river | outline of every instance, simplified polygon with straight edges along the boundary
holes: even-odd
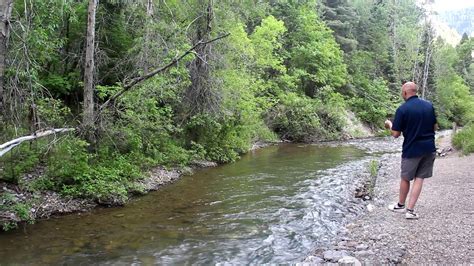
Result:
[[[367,171],[367,164],[375,155],[350,145],[314,145],[282,144],[251,152],[235,163],[197,171],[194,175],[184,177],[175,183],[132,201],[123,208],[98,208],[89,213],[76,214],[53,218],[9,232],[0,234],[0,264],[64,264],[68,265],[91,264],[157,264],[276,263],[300,261],[316,247],[328,245],[348,221],[365,212],[365,205],[358,199],[354,199],[354,190],[360,180],[360,173]]]

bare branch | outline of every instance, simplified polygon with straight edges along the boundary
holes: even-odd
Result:
[[[133,79],[129,82],[123,86],[123,89],[111,97],[99,107],[99,113],[107,107],[119,97],[139,83],[152,77],[160,73],[177,64],[181,60],[188,55],[193,53],[194,50],[199,47],[216,41],[228,37],[230,33],[225,34],[217,37],[211,40],[207,41],[202,41],[202,40],[198,42],[192,47],[178,57],[177,57],[167,64],[159,68],[154,70],[147,74]]]
[[[0,145],[0,157],[1,157],[9,151],[15,147],[26,141],[30,141],[39,138],[44,137],[55,134],[74,131],[77,130],[74,128],[61,128],[57,129],[54,129],[36,132],[35,134],[27,136],[25,136],[12,140]]]

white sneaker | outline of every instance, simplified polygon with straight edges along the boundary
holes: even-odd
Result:
[[[405,212],[405,206],[401,207],[397,204],[399,203],[395,203],[388,205],[388,209],[394,212],[402,213]]]
[[[405,215],[405,218],[408,219],[419,219],[419,215],[417,213],[413,212],[407,211]]]

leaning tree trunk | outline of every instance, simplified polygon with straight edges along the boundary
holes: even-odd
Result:
[[[96,11],[98,0],[89,0],[88,11],[87,33],[86,40],[86,50],[84,72],[84,90],[83,113],[83,127],[86,131],[86,138],[90,141],[94,141],[93,134],[93,130],[95,121],[94,104],[94,60],[95,38],[95,27]]]
[[[9,28],[10,30],[9,22],[12,10],[13,0],[0,0],[0,12],[1,26],[0,24],[1,29],[0,38],[0,114],[4,113],[6,103],[6,99],[5,94],[6,94],[5,85],[5,78],[4,78],[6,66],[6,62],[7,46],[9,34]]]

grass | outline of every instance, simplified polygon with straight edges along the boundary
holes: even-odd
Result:
[[[466,155],[474,152],[474,123],[470,123],[470,124],[466,126],[462,129],[456,133],[452,140],[452,144],[453,144],[455,148],[462,151],[462,153]]]
[[[375,185],[376,179],[376,177],[378,173],[379,167],[379,161],[375,160],[371,160],[368,167],[369,168],[370,176],[370,182],[368,183],[367,190],[368,196],[369,194],[371,198],[372,196],[373,198]]]

